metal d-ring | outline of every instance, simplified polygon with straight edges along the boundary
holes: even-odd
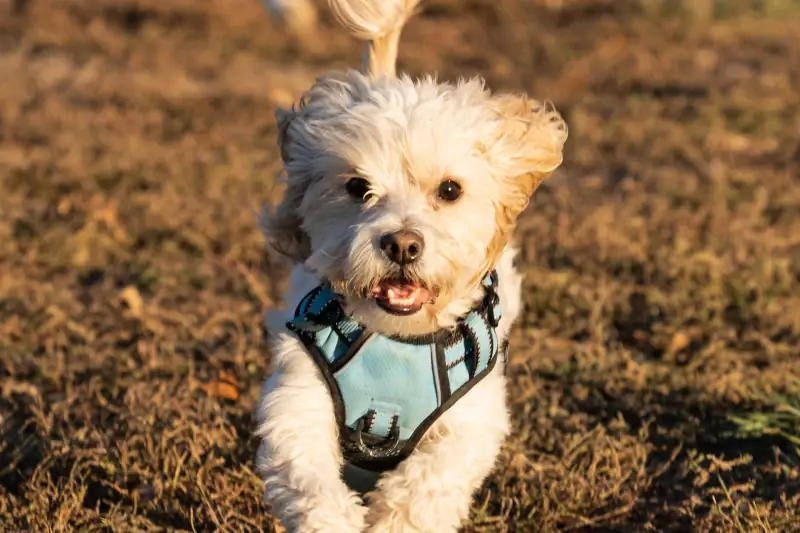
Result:
[[[363,433],[366,426],[366,420],[371,416],[368,412],[364,417],[360,418],[355,429],[354,441],[358,450],[365,455],[371,458],[382,459],[396,456],[400,447],[400,434],[398,424],[393,423],[388,437],[382,441],[374,445],[368,445],[363,440]]]

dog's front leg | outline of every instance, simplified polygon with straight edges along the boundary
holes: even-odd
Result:
[[[379,480],[376,491],[368,495],[369,504],[368,533],[453,533],[468,516],[472,496],[491,471],[503,441],[508,432],[509,422],[505,401],[504,379],[497,370],[486,378],[454,405],[429,431],[415,452],[394,470],[386,474]]]
[[[359,533],[363,531],[366,511],[359,497],[348,489],[342,480],[340,472],[342,461],[337,435],[337,427],[330,395],[310,357],[295,339],[285,336],[275,342],[276,371],[265,385],[257,413],[258,425],[257,434],[262,440],[258,453],[257,467],[267,486],[265,499],[289,533]]]

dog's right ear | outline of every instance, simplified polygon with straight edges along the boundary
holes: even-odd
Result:
[[[311,254],[310,239],[302,227],[303,221],[301,210],[302,204],[308,190],[315,181],[324,178],[326,168],[320,168],[320,157],[326,151],[321,147],[333,136],[337,135],[336,125],[351,106],[370,92],[369,79],[353,70],[321,76],[291,109],[280,109],[276,110],[277,140],[286,175],[286,188],[283,200],[272,213],[262,212],[261,227],[271,245],[275,250],[297,262],[304,262]]]
[[[309,179],[300,175],[286,180],[286,187],[282,201],[271,213],[265,205],[261,213],[260,226],[271,247],[278,252],[297,262],[303,263],[310,254],[310,241],[308,235],[302,230],[302,218],[298,212],[309,185]],[[293,109],[277,109],[276,118],[278,130],[278,144],[281,156],[285,167],[291,164],[291,140],[289,136],[290,125],[297,116],[297,111]]]

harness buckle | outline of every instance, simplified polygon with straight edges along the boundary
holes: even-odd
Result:
[[[364,442],[364,432],[366,425],[367,418],[371,417],[369,412],[361,418],[360,418],[355,429],[354,442],[359,452],[372,459],[382,459],[395,457],[401,448],[399,427],[395,421],[391,427],[389,436],[382,441],[373,445],[369,445]]]

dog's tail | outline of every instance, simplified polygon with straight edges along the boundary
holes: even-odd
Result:
[[[373,77],[387,76],[393,78],[396,74],[396,63],[400,36],[403,26],[414,13],[421,0],[327,0],[338,21],[357,38],[368,42],[363,56],[361,69],[363,73]]]

